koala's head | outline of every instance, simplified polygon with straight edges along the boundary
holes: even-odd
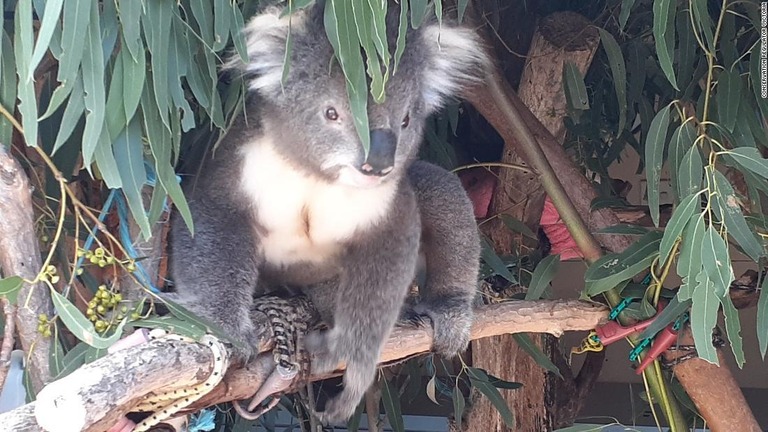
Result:
[[[276,150],[297,168],[330,181],[358,187],[370,187],[400,178],[418,150],[426,117],[437,110],[464,85],[480,79],[486,58],[476,35],[469,29],[427,22],[415,30],[408,26],[405,49],[394,73],[387,82],[385,102],[376,104],[369,95],[368,106],[370,149],[366,156],[354,124],[348,99],[345,79],[324,29],[324,1],[319,1],[314,5],[291,16],[281,17],[278,9],[269,10],[253,18],[246,27],[246,41],[250,62],[243,66],[249,89],[258,93],[263,127],[275,139]],[[389,53],[395,53],[400,7],[390,1],[387,16]],[[282,81],[287,41],[290,32],[291,42],[289,71],[286,80]]]

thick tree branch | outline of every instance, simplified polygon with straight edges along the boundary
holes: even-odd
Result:
[[[34,280],[42,265],[38,243],[34,228],[34,219],[31,192],[27,176],[17,162],[0,142],[0,216],[0,266],[4,276],[19,276],[27,280]],[[50,379],[49,362],[51,345],[50,338],[43,338],[37,331],[38,318],[40,314],[52,315],[52,306],[49,291],[43,283],[24,284],[19,293],[15,321],[17,333],[22,347],[27,356],[27,370],[30,376],[33,390],[37,393]]]
[[[211,354],[209,349],[201,345],[170,341],[155,341],[122,350],[86,365],[69,375],[47,386],[39,395],[34,410],[37,418],[50,432],[75,430],[102,431],[114,424],[137,399],[147,394],[183,387],[188,387],[204,381],[211,369]],[[592,329],[607,315],[607,308],[598,304],[573,300],[569,301],[515,301],[479,307],[472,330],[472,339],[507,333],[547,333],[559,335],[566,331]],[[198,409],[222,402],[249,398],[272,371],[274,364],[270,354],[262,354],[244,368],[231,368],[222,383],[192,407]],[[430,350],[432,336],[431,328],[403,328],[395,328],[385,347],[381,360],[382,364],[390,364]],[[0,416],[0,431],[39,430],[28,425],[30,407],[28,405]],[[313,381],[327,376],[313,376]]]

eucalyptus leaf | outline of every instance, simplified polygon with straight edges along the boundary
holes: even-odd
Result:
[[[614,37],[608,32],[602,28],[598,28],[602,44],[607,54],[609,65],[611,70],[619,108],[618,119],[619,119],[618,132],[619,135],[624,128],[626,123],[627,107],[627,86],[626,65],[620,48]],[[622,13],[624,6],[622,4]]]
[[[688,195],[680,195],[680,190],[678,174],[685,156],[691,149],[694,145],[697,136],[697,132],[691,121],[681,123],[674,132],[671,138],[668,151],[668,168],[674,193],[677,201]]]
[[[83,162],[86,167],[90,165],[104,125],[106,106],[106,93],[104,75],[104,62],[101,36],[99,30],[98,2],[93,1],[90,10],[90,24],[86,32],[86,43],[82,58],[82,76],[85,95],[84,100],[86,113],[85,118],[85,126],[82,139],[82,152]]]
[[[692,304],[691,300],[680,301],[677,297],[673,297],[654,319],[652,323],[642,332],[638,338],[640,340],[652,337],[676,320],[679,316],[686,312]]]
[[[11,304],[15,304],[17,296],[19,291],[23,285],[23,278],[16,276],[11,276],[1,279],[0,280],[0,297],[5,297]]]
[[[670,83],[676,90],[679,90],[676,81],[673,66],[675,39],[675,26],[676,6],[677,2],[672,0],[653,0],[653,33],[657,55],[659,60],[659,65]]]
[[[575,64],[571,62],[566,62],[563,71],[563,84],[569,108],[573,110],[588,110],[590,106],[585,83],[582,75]]]
[[[461,430],[462,418],[464,413],[465,407],[465,400],[463,395],[458,387],[453,389],[452,395],[454,412],[454,419],[457,430]]]
[[[562,379],[564,379],[559,369],[545,353],[534,343],[529,334],[523,333],[516,333],[511,335],[520,347],[534,359],[538,365]]]
[[[481,236],[481,259],[497,274],[514,283],[517,279],[509,270],[505,264],[496,253],[493,248],[485,237],[486,236]]]
[[[487,397],[497,410],[499,414],[506,426],[511,428],[515,425],[514,416],[509,407],[497,388],[491,384],[490,384],[488,376],[485,372],[480,369],[474,368],[467,368],[467,373],[471,384],[486,397]]]
[[[94,328],[92,323],[81,313],[75,305],[55,290],[51,288],[51,298],[56,309],[58,316],[70,332],[80,340],[92,347],[98,349],[106,349],[122,337],[122,329],[126,322],[124,318],[110,337],[103,337],[98,334]]]
[[[739,109],[739,104],[742,98],[741,93],[742,89],[741,78],[738,72],[732,71],[725,69],[720,72],[717,82],[717,92],[715,96],[715,100],[717,107],[717,111],[720,124],[728,130],[733,131],[735,126]]]
[[[384,409],[390,424],[390,426],[394,432],[404,432],[405,430],[398,390],[392,386],[387,381],[382,379],[381,382],[381,392]]]
[[[719,365],[717,352],[712,342],[712,332],[717,322],[717,314],[720,304],[720,300],[714,290],[714,284],[709,279],[706,271],[702,270],[695,278],[696,284],[693,290],[691,314],[691,328],[697,352],[699,357],[711,363]]]
[[[687,225],[694,213],[701,214],[701,194],[697,193],[689,196],[683,199],[678,207],[674,211],[664,231],[664,235],[660,244],[659,264],[666,263],[670,253],[677,239],[682,233],[686,225]]]
[[[28,66],[28,73],[25,80],[33,80],[34,71],[48,49],[50,42],[60,17],[63,4],[63,0],[48,0],[45,4],[45,11],[38,32],[37,40]]]
[[[21,115],[21,122],[24,132],[23,136],[27,146],[37,146],[38,137],[37,104],[33,80],[26,79],[29,69],[29,60],[32,54],[33,46],[33,16],[31,0],[18,0],[14,19],[14,58],[16,62],[16,71],[19,78],[17,82],[17,94],[19,102],[17,107]]]
[[[659,227],[659,185],[664,153],[665,144],[670,118],[670,106],[665,106],[656,115],[651,123],[645,144],[645,157],[644,161],[646,169],[647,195],[650,213],[655,226]]]
[[[743,343],[741,335],[741,325],[738,312],[735,307],[729,295],[725,295],[721,300],[725,324],[726,331],[733,354],[739,368],[742,368],[746,360],[745,359],[743,348]]]
[[[702,245],[702,263],[714,291],[718,297],[726,296],[731,283],[734,279],[728,248],[726,243],[714,226],[710,226],[704,234]]]
[[[531,278],[531,281],[525,296],[525,300],[536,300],[540,299],[558,271],[560,260],[560,254],[546,256],[536,267]]]
[[[632,8],[635,3],[635,0],[622,0],[620,12],[619,17],[619,27],[622,31],[625,27],[630,14]]]
[[[756,321],[757,327],[757,334],[760,352],[763,359],[765,359],[768,348],[768,275],[764,275],[761,286],[757,308],[757,317]]]
[[[524,223],[520,220],[512,216],[505,214],[500,214],[499,217],[507,228],[515,232],[518,232],[533,240],[538,240],[538,236]]]
[[[620,283],[633,277],[641,271],[649,267],[658,254],[662,233],[653,231],[645,235],[620,254],[607,254],[592,264],[587,270],[585,277],[585,292],[590,297],[600,294],[614,288]]]
[[[678,196],[687,196],[701,190],[701,184],[704,171],[702,158],[698,146],[694,145],[688,151],[683,158],[677,172],[678,190]]]
[[[753,261],[757,262],[764,254],[763,246],[756,236],[747,224],[746,220],[742,212],[739,200],[733,188],[727,178],[717,170],[708,168],[706,169],[710,176],[710,184],[715,193],[712,203],[717,217],[724,222],[729,234],[733,237],[743,250]]]

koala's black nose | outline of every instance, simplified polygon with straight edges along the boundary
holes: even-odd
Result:
[[[394,166],[394,162],[397,144],[397,139],[394,133],[389,129],[375,129],[370,131],[370,146],[368,156],[360,169],[364,174],[368,175],[383,176],[391,172]]]

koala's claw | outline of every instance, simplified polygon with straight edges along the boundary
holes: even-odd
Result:
[[[472,320],[472,314],[467,312],[463,309],[431,308],[426,305],[420,304],[408,311],[403,316],[410,322],[415,324],[426,325],[429,321],[433,328],[433,339],[432,350],[441,356],[448,358],[453,357],[466,350],[470,340],[470,335]]]

